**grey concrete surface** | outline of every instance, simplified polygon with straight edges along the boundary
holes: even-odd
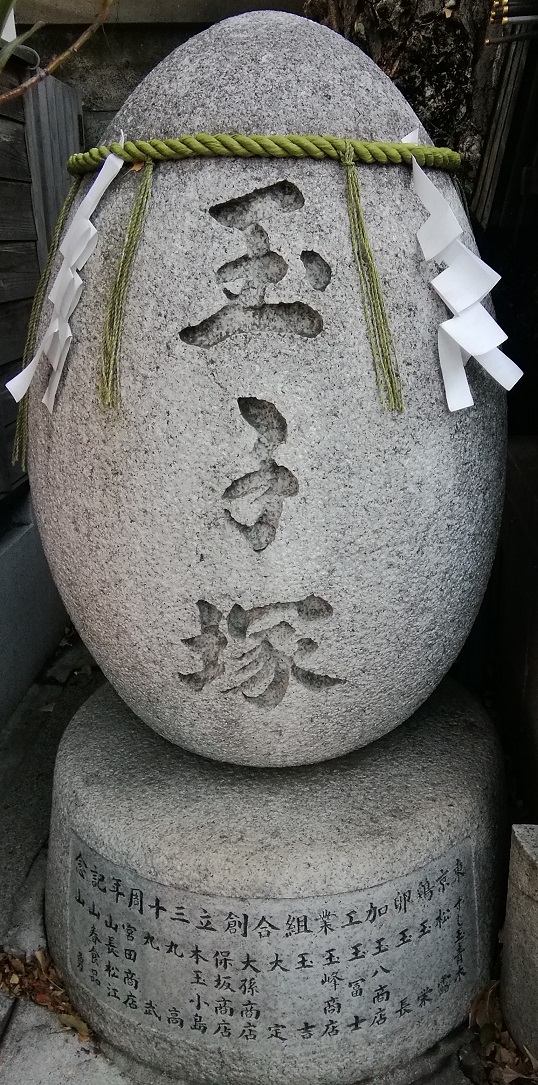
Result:
[[[127,299],[121,360],[122,406],[118,417],[106,414],[98,403],[95,365],[111,277],[139,177],[126,174],[109,190],[97,213],[101,242],[86,268],[83,297],[73,317],[74,339],[53,417],[40,402],[49,375],[43,365],[32,394],[31,479],[42,535],[56,581],[77,628],[116,689],[139,716],[162,735],[199,754],[237,763],[279,765],[318,762],[366,744],[405,720],[441,681],[470,629],[487,581],[496,542],[503,490],[505,396],[483,371],[469,363],[475,408],[450,415],[446,406],[437,353],[437,326],[447,313],[432,292],[415,235],[425,216],[405,168],[366,167],[360,171],[364,211],[387,301],[404,386],[405,412],[397,417],[380,406],[349,234],[342,167],[336,162],[241,159],[165,164],[155,174],[149,212]],[[419,122],[391,82],[359,50],[326,28],[289,14],[264,12],[237,17],[192,38],[154,70],[124,104],[107,136],[206,130],[334,132],[397,139]],[[436,181],[458,214],[472,246],[468,223],[450,179],[437,173]],[[69,481],[74,448],[77,456],[77,487]]]
[[[497,933],[497,876],[502,797],[499,753],[491,723],[471,696],[447,680],[410,722],[358,753],[317,766],[278,770],[242,769],[200,759],[165,742],[139,722],[107,685],[78,711],[64,737],[57,759],[48,869],[46,914],[49,945],[75,1005],[100,1036],[146,1065],[149,1083],[159,1071],[193,1085],[304,1085],[346,1085],[404,1067],[465,1020],[471,1000],[490,976],[491,952]]]
[[[18,1001],[0,1045],[0,1079],[3,1085],[130,1085],[129,1079],[109,1063],[107,1059],[89,1043],[82,1044],[73,1031],[65,1028],[51,1012],[31,1003]]]
[[[2,948],[9,954],[22,960],[31,960],[38,950],[46,948],[46,937],[44,923],[44,890],[47,859],[47,851],[44,847],[38,854],[28,873],[26,878],[15,896],[9,927],[2,939]]]

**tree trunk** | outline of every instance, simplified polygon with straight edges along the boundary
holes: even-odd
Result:
[[[489,0],[356,0],[305,0],[305,13],[308,17],[325,24],[362,48],[394,82],[413,107],[435,143],[459,150],[465,159],[465,173],[468,179],[476,171],[488,112],[490,79],[484,80],[484,49],[490,6]],[[480,96],[476,93],[480,84]]]

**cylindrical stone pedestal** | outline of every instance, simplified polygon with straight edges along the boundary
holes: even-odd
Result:
[[[489,976],[490,950],[497,928],[495,875],[501,788],[499,752],[490,722],[467,694],[448,681],[407,724],[365,749],[333,762],[295,769],[251,770],[205,761],[168,744],[140,723],[107,686],[78,711],[61,744],[56,770],[47,893],[47,922],[50,947],[75,1005],[99,1036],[148,1068],[137,1070],[137,1080],[155,1081],[162,1072],[191,1085],[350,1085],[410,1062],[464,1021],[472,998]]]

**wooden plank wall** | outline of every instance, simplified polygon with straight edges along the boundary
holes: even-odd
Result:
[[[65,163],[70,153],[80,150],[80,128],[81,106],[77,92],[57,79],[49,77],[19,99],[0,107],[0,501],[22,485],[26,478],[18,466],[11,466],[11,454],[16,422],[16,405],[4,386],[6,381],[20,370],[32,300],[46,257],[57,217],[70,185]],[[21,75],[16,68],[0,75],[0,89],[16,85]]]
[[[40,262],[44,263],[57,218],[70,186],[72,179],[65,168],[68,156],[80,150],[82,121],[81,104],[78,92],[68,85],[55,78],[47,78],[25,95],[26,135],[34,198],[34,211],[39,237],[43,232],[46,243],[45,254],[40,253]]]
[[[32,193],[32,181],[26,146],[25,123],[23,99],[19,98],[0,107],[0,498],[9,493],[24,481],[24,475],[19,466],[11,466],[11,453],[16,417],[16,405],[4,386],[5,382],[20,369],[30,308],[40,273],[37,249],[37,235],[33,212]],[[18,84],[18,73],[9,72],[0,76],[0,89],[7,89]]]

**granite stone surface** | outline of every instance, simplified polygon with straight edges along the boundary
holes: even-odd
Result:
[[[520,1047],[528,1049],[538,1059],[538,826],[534,825],[513,825],[506,916],[503,931],[503,945],[501,991],[501,999],[504,1016],[509,1030]]]
[[[405,1066],[464,1022],[471,1000],[490,975],[491,948],[497,935],[496,875],[502,802],[499,753],[490,722],[470,696],[448,679],[411,721],[366,749],[322,765],[282,769],[239,768],[195,757],[155,735],[138,720],[107,685],[78,711],[62,741],[56,766],[46,899],[48,942],[75,1005],[101,1038],[152,1070],[192,1085],[274,1085],[346,1085],[395,1071],[403,1082]]]
[[[162,735],[196,753],[234,763],[272,766],[317,762],[363,746],[406,720],[444,676],[470,629],[486,586],[496,542],[503,491],[505,436],[505,394],[478,365],[468,362],[475,407],[452,415],[447,410],[437,354],[437,326],[448,313],[428,283],[435,269],[423,262],[415,236],[425,217],[405,167],[361,167],[364,212],[387,304],[403,381],[405,410],[400,416],[383,410],[379,400],[349,234],[343,168],[335,161],[235,159],[167,163],[156,169],[150,205],[126,303],[121,364],[122,407],[117,416],[98,405],[96,371],[105,305],[140,175],[126,172],[113,184],[94,216],[101,242],[83,272],[84,292],[72,320],[73,342],[52,419],[41,402],[48,375],[44,365],[32,390],[30,475],[39,524],[51,569],[76,626],[110,681],[137,715]],[[151,72],[121,109],[104,139],[215,131],[328,133],[394,140],[416,127],[418,119],[393,85],[358,49],[328,29],[284,12],[252,12],[219,24],[188,41]],[[475,247],[467,220],[450,177],[434,175]]]

